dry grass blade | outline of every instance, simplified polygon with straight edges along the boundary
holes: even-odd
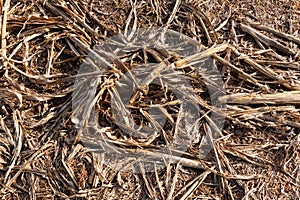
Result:
[[[299,55],[300,5],[299,1],[269,0],[252,2],[247,0],[236,1],[158,0],[141,1],[47,0],[25,1],[0,0],[0,161],[0,199],[209,199],[297,199],[300,195],[299,145],[300,141],[300,64]]]
[[[257,63],[252,59],[246,55],[242,53],[239,52],[236,48],[232,48],[233,51],[238,57],[239,55],[239,59],[243,60],[257,70],[268,77],[272,78],[272,79],[277,81],[280,85],[281,84],[290,90],[298,90],[300,89],[300,85],[296,83],[296,84],[290,82],[284,79],[271,69],[269,67],[263,66]]]
[[[157,199],[157,192],[156,194],[155,190],[152,185],[149,184],[149,182],[145,173],[145,170],[143,164],[140,162],[139,164],[143,179],[146,186],[146,188],[152,200],[153,199]]]
[[[237,72],[241,74],[241,76],[242,76],[247,79],[247,81],[251,82],[251,83],[259,85],[261,87],[262,87],[255,78],[251,77],[251,76],[235,66],[221,57],[215,54],[216,55],[213,55],[214,58],[223,64],[230,67]]]
[[[273,34],[277,36],[294,42],[299,45],[300,45],[300,39],[292,35],[284,33],[279,31],[263,25],[261,24],[254,23],[250,23],[251,26],[260,30],[261,30],[272,33]]]
[[[11,183],[11,180],[8,180],[9,174],[10,176],[11,171],[15,166],[17,164],[17,160],[20,155],[23,141],[24,137],[22,129],[22,127],[20,127],[19,122],[20,113],[17,111],[13,113],[15,130],[16,130],[15,136],[14,141],[15,139],[14,146],[14,151],[13,155],[9,168],[6,173],[5,177],[4,178],[4,182],[6,183],[6,187],[10,187]]]
[[[179,170],[181,166],[180,163],[177,163],[175,171],[175,175],[173,177],[173,181],[172,181],[168,196],[167,197],[167,198],[165,199],[170,200],[174,199],[174,195],[173,195],[175,191],[176,185],[177,181],[178,182],[177,178],[178,180]]]
[[[186,190],[188,190],[181,196],[180,200],[182,200],[187,199],[199,186],[200,188],[200,186],[206,178],[211,172],[208,170],[206,171],[195,178],[188,183],[177,193],[175,197],[182,193]]]
[[[293,55],[297,54],[296,53],[287,47],[286,47],[280,43],[270,38],[259,32],[253,28],[249,26],[244,24],[240,24],[242,30],[246,32],[254,37],[264,44],[268,46],[269,46],[273,47],[286,54]]]
[[[190,188],[181,196],[180,200],[183,200],[189,198],[189,196],[191,196],[194,191],[199,187],[200,187],[200,186],[206,178],[211,172],[210,171],[206,171],[200,175],[193,180],[189,183],[187,185],[191,184],[190,185]],[[184,189],[183,187],[182,189]]]

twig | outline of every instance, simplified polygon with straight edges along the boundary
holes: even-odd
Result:
[[[1,29],[1,45],[2,57],[6,58],[7,57],[6,55],[7,49],[6,51],[7,40],[6,40],[8,35],[7,30],[7,24],[8,12],[10,5],[10,0],[5,0],[5,2],[3,6],[3,1],[1,0],[1,8],[2,22],[0,22],[2,26]],[[7,66],[7,61],[4,61],[3,65],[5,69]]]
[[[298,91],[290,91],[292,92],[288,92],[269,94],[257,94],[253,93],[253,94],[244,93],[240,93],[224,96],[219,99],[222,102],[226,102],[230,104],[300,104],[300,92]]]
[[[216,53],[225,51],[229,46],[230,45],[224,44],[220,45],[217,45],[199,53],[197,53],[188,57],[181,59],[177,61],[172,64],[173,66],[174,64],[175,68],[181,68],[182,66],[187,64],[193,61],[200,60],[211,56]]]

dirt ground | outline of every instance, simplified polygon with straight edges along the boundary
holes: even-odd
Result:
[[[1,41],[0,74],[0,199],[223,199],[300,199],[300,15],[300,2],[296,0],[202,0],[127,0],[0,0],[1,17],[0,21]],[[176,135],[182,122],[180,102],[169,89],[148,83],[140,88],[129,105],[116,104],[118,110],[114,113],[111,100],[120,98],[120,94],[116,93],[117,83],[126,72],[141,64],[153,62],[175,66],[175,72],[185,77],[193,88],[191,100],[201,108],[201,116],[190,132],[181,131],[183,137]],[[117,34],[148,27],[157,28],[164,27],[186,36],[203,50],[199,54],[195,53],[186,58],[174,54],[170,48],[132,51],[112,61],[111,68],[99,76],[95,70],[89,71],[98,62],[89,59],[95,48]],[[141,125],[152,124],[159,131],[145,139],[131,136],[127,131],[135,127],[123,127],[115,122],[117,113],[127,113],[126,106],[130,111],[129,115],[123,115],[124,119]],[[211,59],[220,75],[222,84],[216,82],[215,76],[195,71],[196,61],[199,57]],[[158,126],[146,108],[160,106],[167,120],[166,125]],[[131,158],[113,157],[98,146],[100,140],[118,152],[137,155]],[[89,123],[90,107],[96,107],[96,128]],[[99,81],[92,85],[90,75],[79,76],[83,66]],[[177,146],[189,144],[185,150],[180,151],[169,145],[169,141],[178,141]],[[226,106],[217,107],[212,103],[217,95],[218,102],[225,102]],[[200,153],[208,141],[210,146],[208,154]],[[171,159],[157,160],[162,155],[172,155]],[[183,85],[173,77],[175,88]],[[96,93],[89,98],[92,86]],[[77,112],[83,113],[82,118],[75,117]],[[95,56],[99,59],[104,53],[100,52]],[[83,84],[74,88],[76,81]],[[166,146],[166,152],[157,151]],[[183,111],[189,114],[193,111]],[[209,88],[213,88],[213,95]]]

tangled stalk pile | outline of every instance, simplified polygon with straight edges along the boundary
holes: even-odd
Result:
[[[300,112],[300,3],[296,1],[258,1],[254,4],[251,0],[207,1],[162,0],[134,1],[116,0],[112,1],[76,0],[0,0],[1,13],[0,102],[0,196],[4,199],[54,199],[58,198],[121,199],[294,199],[300,198]],[[201,47],[200,51],[184,57],[176,54],[166,47],[141,50],[137,49],[112,60],[109,70],[97,75],[98,66],[89,56],[108,39],[119,33],[128,34],[151,27],[155,28],[164,27],[182,34]],[[185,121],[192,136],[178,129],[183,113],[180,99],[167,87],[151,84],[151,76],[139,87],[126,105],[117,100],[121,98],[116,88],[122,89],[121,78],[136,67],[150,62],[164,63],[151,68],[162,79],[167,77],[175,88],[184,88],[181,80],[176,78],[179,73],[192,86],[192,90],[181,89],[181,95],[201,108],[196,125]],[[210,58],[220,75],[222,84],[216,82],[215,76],[195,69],[195,58]],[[137,155],[130,160],[107,156],[108,152],[96,146],[101,139],[116,152],[124,151]],[[137,130],[136,135],[127,134],[134,129],[133,123],[141,125],[152,124],[156,131],[144,138]],[[167,118],[166,123],[161,126],[148,111],[148,107],[159,108],[161,115]],[[171,73],[164,73],[155,67],[172,66],[176,70]],[[169,141],[177,141],[176,146],[190,144],[186,149],[174,150]],[[95,128],[89,122],[91,113],[99,126]],[[208,141],[211,148],[204,156],[202,150]],[[215,114],[217,119],[226,120],[222,126],[212,119]],[[117,124],[116,116],[121,116],[125,125]],[[226,106],[213,105],[214,97],[221,104]],[[167,159],[157,162],[156,158],[163,155]],[[103,58],[105,53],[98,52],[97,59]],[[97,81],[92,86],[90,80],[96,77]],[[78,81],[82,83],[79,88],[74,87]],[[111,107],[115,98],[115,112]],[[162,147],[166,147],[165,151],[156,151]],[[78,72],[86,69],[84,76]],[[95,107],[95,113],[91,112],[90,107]],[[150,165],[154,170],[147,170]]]

